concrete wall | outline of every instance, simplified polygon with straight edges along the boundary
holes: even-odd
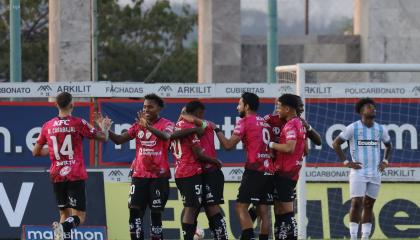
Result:
[[[297,37],[283,38],[279,40],[279,65],[293,65],[297,63],[356,63],[360,62],[360,38],[357,36],[301,36]],[[242,37],[241,82],[266,82],[266,46],[265,39],[259,38]],[[339,77],[341,81],[353,81],[358,79],[359,75],[342,73],[340,76],[329,74],[311,74],[307,76],[309,81],[334,82]]]
[[[84,0],[49,0],[49,82],[70,81],[84,81],[91,80],[91,8],[90,1]]]

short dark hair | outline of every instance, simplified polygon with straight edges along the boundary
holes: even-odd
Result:
[[[61,92],[63,93],[58,94],[56,98],[56,102],[59,108],[62,109],[63,109],[69,106],[69,105],[72,101],[72,95],[70,93],[66,92]]]
[[[300,109],[299,108],[299,104],[300,105],[304,103],[299,99],[300,97],[296,95],[292,94],[289,94],[288,93],[281,95],[278,99],[278,100],[281,104],[292,108],[296,110]]]
[[[186,113],[191,114],[195,112],[195,111],[199,109],[201,110],[205,110],[205,105],[201,102],[197,100],[195,100],[188,102],[186,105]]]
[[[147,100],[151,100],[155,101],[155,102],[159,107],[163,108],[164,106],[164,102],[162,98],[157,95],[153,93],[149,94],[148,94],[144,96],[144,99]]]
[[[244,92],[241,96],[242,99],[244,104],[249,106],[249,108],[253,111],[257,111],[259,107],[259,98],[256,94],[248,92]]]
[[[355,111],[360,114],[361,110],[362,109],[364,105],[368,104],[372,104],[372,105],[376,106],[376,104],[374,100],[370,98],[362,98],[356,103],[355,107]]]

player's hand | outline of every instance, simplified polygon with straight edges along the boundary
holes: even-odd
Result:
[[[362,167],[362,163],[358,162],[349,161],[345,166],[349,168],[356,169],[361,169]]]
[[[149,126],[149,125],[145,117],[145,114],[142,112],[138,112],[137,115],[136,121],[143,127],[148,128]]]
[[[306,131],[310,131],[308,130],[311,128],[309,124],[305,119],[301,118],[300,117],[303,126],[305,127]]]
[[[384,172],[385,168],[389,167],[388,166],[388,164],[384,162],[381,162],[378,167],[379,172]]]
[[[104,118],[101,112],[94,112],[94,122],[99,126],[101,126],[101,124]]]
[[[110,119],[107,115],[106,117],[102,119],[100,127],[101,127],[101,128],[104,132],[108,132],[110,129],[113,123],[112,119]]]

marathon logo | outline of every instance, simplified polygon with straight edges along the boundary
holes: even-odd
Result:
[[[358,140],[357,142],[358,146],[378,146],[379,144],[379,142],[375,140]]]
[[[108,239],[105,227],[103,226],[95,226],[89,227],[83,226],[71,230],[71,239],[76,240],[104,240]],[[54,234],[50,226],[23,226],[23,239],[28,240],[38,240],[55,239]]]

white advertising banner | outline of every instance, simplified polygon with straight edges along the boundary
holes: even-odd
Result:
[[[308,167],[305,172],[306,174],[306,180],[309,182],[348,182],[350,169],[339,167]],[[396,167],[391,167],[386,169],[382,175],[382,182],[420,182],[420,168]],[[131,182],[129,175],[130,168],[107,168],[101,170],[104,174],[104,178],[105,182]],[[241,181],[244,171],[244,167],[223,167],[222,169],[226,182],[237,182]],[[174,169],[171,168],[172,177],[170,181],[174,181],[173,177]]]
[[[22,98],[53,97],[64,91],[69,92],[76,97],[113,97],[117,98],[138,97],[142,97],[149,93],[155,93],[162,97],[169,98],[238,98],[244,92],[252,92],[263,98],[274,98],[279,96],[284,93],[293,93],[297,90],[294,84],[241,83],[203,84],[192,83],[180,84],[146,84],[139,82],[87,82],[32,83],[34,82],[14,83],[0,83],[0,98]],[[305,98],[358,98],[362,97],[383,98],[420,98],[420,84],[414,83],[356,83],[324,83],[322,84],[306,84],[304,88]]]

